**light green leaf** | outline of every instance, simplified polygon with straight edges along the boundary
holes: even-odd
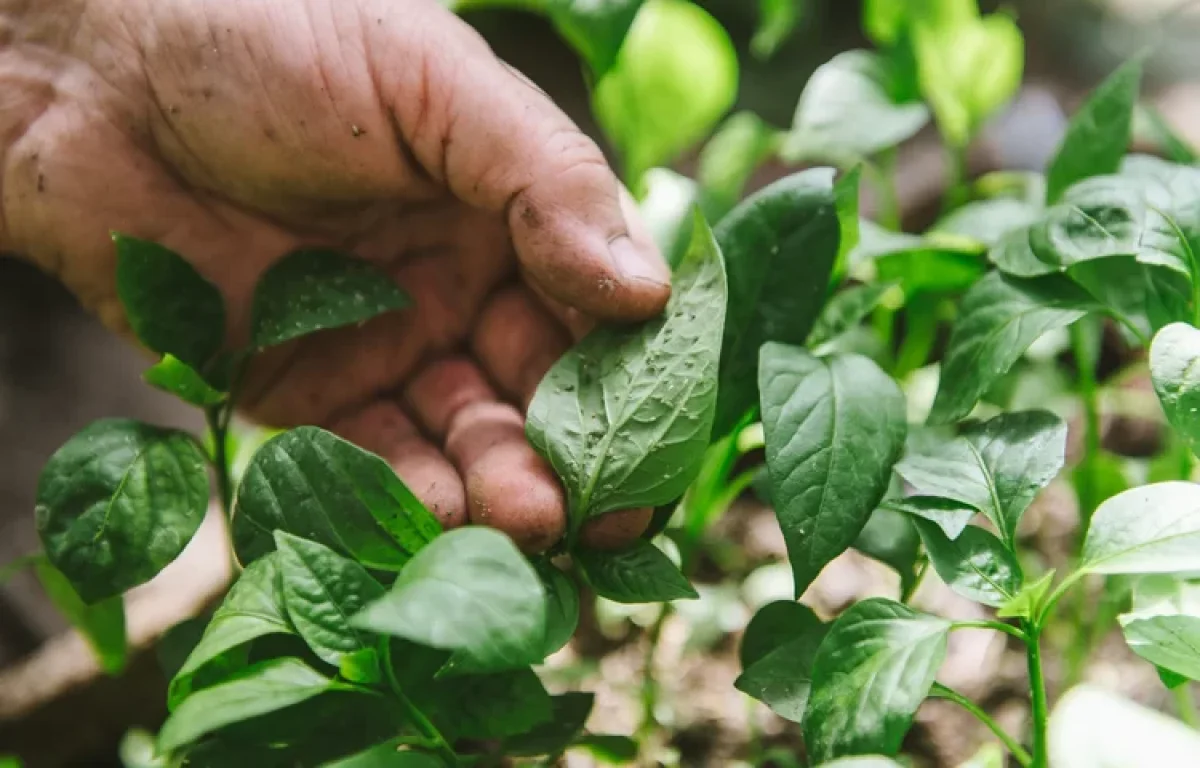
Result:
[[[111,675],[117,675],[124,669],[127,661],[126,625],[123,599],[120,594],[90,605],[84,603],[68,579],[44,557],[38,557],[34,563],[35,573],[51,601],[73,627],[77,629],[91,647],[104,671]]]
[[[932,294],[939,295],[962,292],[976,283],[986,270],[986,265],[974,243],[966,243],[961,246],[949,245],[939,245],[927,239],[920,247],[896,251],[881,255],[876,259],[875,266],[879,280],[900,285],[910,305],[924,295]]]
[[[175,396],[186,402],[203,408],[219,404],[224,401],[227,395],[208,384],[197,371],[172,355],[167,354],[157,363],[143,373],[143,379],[152,386]]]
[[[685,0],[647,0],[640,9],[612,68],[597,82],[592,95],[593,111],[604,132],[623,155],[626,182],[636,187],[645,171],[652,167],[670,163],[678,154],[703,138],[734,103],[738,82],[738,64],[735,50],[725,29],[702,8]]]
[[[548,561],[539,561],[535,566],[546,594],[546,623],[543,656],[549,656],[564,647],[575,633],[580,617],[580,601],[579,590],[572,579]]]
[[[672,269],[676,268],[686,252],[692,232],[692,215],[701,194],[700,186],[691,179],[666,168],[652,168],[643,175],[644,194],[639,203],[639,209],[652,237]]]
[[[636,603],[667,602],[680,599],[697,599],[699,595],[671,560],[660,550],[648,541],[640,539],[629,548],[620,552],[598,551],[582,549],[573,553],[576,562],[580,567],[587,582],[599,596],[620,603]]]
[[[344,654],[340,658],[338,664],[339,675],[350,682],[373,685],[383,682],[383,671],[381,667],[379,653],[373,646]]]
[[[149,580],[180,554],[198,528],[208,507],[209,483],[205,458],[195,440],[184,432],[156,427],[131,420],[109,419],[93,423],[64,444],[47,462],[39,479],[35,512],[38,531],[49,560],[65,575],[84,602],[90,604],[112,597]]]
[[[200,669],[229,651],[260,637],[273,634],[294,634],[295,630],[287,616],[283,601],[280,582],[278,554],[273,553],[251,563],[240,575],[210,619],[200,640],[192,650],[171,681],[168,694],[168,704],[172,710],[192,691],[193,679]]]
[[[756,404],[759,349],[769,341],[803,345],[821,309],[838,252],[841,231],[832,169],[812,169],[779,180],[742,202],[718,226],[715,233],[726,259],[729,288],[720,370],[720,382],[713,438],[725,437]]]
[[[803,621],[791,620],[788,636],[745,667],[734,684],[737,689],[762,702],[783,718],[798,723],[802,722],[809,695],[813,662],[819,646],[829,629],[808,608],[792,603],[806,613],[795,612]]]
[[[1161,668],[1193,680],[1200,679],[1200,587],[1197,583],[1159,575],[1140,578],[1134,589],[1133,611],[1119,617],[1126,642],[1134,653]]]
[[[542,661],[546,634],[546,595],[537,574],[506,535],[487,528],[467,527],[443,534],[419,552],[401,572],[387,595],[372,603],[351,619],[351,626],[403,638],[437,648],[460,652],[461,668],[476,672],[508,669]]]
[[[908,6],[912,4],[912,0],[864,0],[862,13],[864,29],[868,38],[880,46],[891,46],[897,42],[907,26],[910,12]]]
[[[696,475],[709,441],[716,398],[716,376],[724,324],[725,278],[720,251],[703,219],[696,216],[690,249],[676,272],[671,300],[662,316],[638,327],[603,327],[592,333],[555,364],[541,383],[528,409],[526,432],[532,445],[554,468],[566,487],[573,532],[587,518],[615,510],[667,504],[680,497]]]
[[[930,413],[930,422],[945,423],[958,420],[968,415],[983,394],[1020,359],[1032,344],[1046,332],[1068,326],[1085,315],[1093,305],[1092,300],[1070,281],[1057,276],[1048,276],[1039,280],[1018,280],[991,272],[974,285],[962,299],[959,317],[952,330],[941,371],[941,382]]]
[[[185,699],[166,721],[159,733],[158,746],[160,751],[169,753],[198,740],[206,734],[231,724],[276,711],[298,704],[335,688],[337,684],[295,658],[278,658],[252,665],[230,680],[195,693]]]
[[[1184,323],[1175,323],[1164,328],[1156,334],[1150,349],[1150,370],[1153,384],[1169,422],[1191,447],[1194,454],[1200,453],[1200,364],[1200,330]]]
[[[1024,66],[1024,41],[1020,29],[1009,15],[994,14],[989,16],[944,20],[919,17],[912,20],[911,32],[921,90],[932,107],[940,129],[949,144],[964,148],[983,123],[1013,97],[1021,84]]]
[[[768,470],[775,510],[785,537],[798,597],[805,591],[821,570],[853,543],[888,488],[892,466],[901,455],[907,430],[905,399],[897,384],[872,362],[860,356],[842,356],[821,360],[798,348],[772,343],[763,346],[760,365],[760,384]]]
[[[922,495],[939,496],[972,506],[990,519],[1000,532],[1005,543],[1011,548],[1019,520],[1036,495],[1058,474],[1064,464],[1067,428],[1060,418],[1046,411],[1027,411],[1002,414],[986,422],[972,422],[965,425],[959,437],[946,441],[936,441],[914,447],[896,467],[896,472]]]
[[[233,539],[239,559],[246,564],[274,550],[273,531],[281,530],[324,545],[369,567],[396,572],[440,532],[440,524],[401,481],[386,461],[322,429],[301,426],[271,439],[256,452],[237,491],[233,524]]]
[[[113,238],[117,254],[116,287],[130,327],[145,346],[162,355],[170,354],[200,371],[219,351],[225,340],[225,307],[220,291],[179,255],[159,244],[114,233]]]
[[[1190,765],[1200,753],[1200,734],[1173,717],[1140,705],[1096,685],[1086,684],[1070,689],[1058,703],[1051,714],[1049,728],[1050,765],[1059,768],[1161,768]]]
[[[998,538],[984,529],[974,526],[965,527],[960,536],[952,540],[935,524],[919,518],[913,521],[919,531],[930,560],[938,574],[951,589],[969,599],[994,607],[1006,604],[1020,591],[1023,579],[1021,569],[1014,556]]]
[[[1009,600],[999,607],[997,613],[998,618],[1010,618],[1033,619],[1040,615],[1044,601],[1052,588],[1055,571],[1051,570],[1044,574],[1035,581],[1026,583],[1020,591]]]
[[[954,499],[937,496],[918,496],[886,500],[882,506],[888,509],[932,522],[942,530],[947,538],[952,540],[958,538],[974,516],[980,512],[972,503],[966,503]],[[931,477],[926,480],[934,490],[940,490],[946,487],[936,477]],[[975,488],[968,493],[974,499],[981,500],[982,496]],[[898,466],[896,471],[903,472],[902,467]],[[973,475],[969,482],[975,482]]]
[[[894,288],[892,283],[872,283],[853,287],[834,296],[825,306],[813,327],[806,344],[810,348],[816,350],[852,328],[857,327],[878,305],[888,290]]]
[[[643,0],[540,0],[559,32],[574,48],[588,64],[593,76],[598,79],[604,77],[617,61],[618,54],[641,8]]]
[[[1183,482],[1165,482],[1131,489],[1104,502],[1094,513],[1083,547],[1081,570],[1094,573],[1119,574],[1178,573],[1200,569],[1200,485]]]
[[[261,348],[273,346],[319,331],[362,323],[380,314],[408,307],[412,301],[392,278],[364,260],[328,249],[305,249],[292,252],[269,268],[256,286],[251,311],[252,338],[254,346]]]
[[[1047,172],[1047,199],[1050,204],[1056,203],[1067,189],[1084,178],[1116,172],[1130,144],[1134,109],[1138,100],[1142,70],[1142,61],[1136,58],[1120,68],[1093,93],[1085,104],[1077,111]]]
[[[349,619],[366,605],[382,597],[386,591],[361,565],[338,554],[323,545],[277,530],[275,534],[283,600],[290,620],[296,631],[317,657],[336,667],[345,655],[373,648],[375,641],[372,636],[351,626]]]
[[[322,768],[442,768],[443,764],[440,759],[427,753],[403,749],[396,739],[378,745],[362,752],[323,765]]]
[[[759,0],[759,23],[750,45],[752,53],[761,60],[769,59],[788,39],[803,15],[808,0]]]
[[[890,59],[869,51],[853,50],[839,54],[815,71],[802,92],[791,127],[781,152],[790,163],[806,161],[828,162],[843,166],[872,157],[913,137],[929,122],[929,109],[922,102],[903,100],[897,74]]]
[[[968,203],[935,224],[933,232],[968,238],[988,247],[995,246],[1010,233],[1027,227],[1035,222],[1042,212],[1040,207],[1019,199],[1007,198],[997,198]]]
[[[818,763],[842,756],[874,753],[895,755],[919,705],[926,698],[945,655],[950,621],[920,613],[894,601],[873,598],[855,604],[835,621],[817,652],[813,667],[812,688],[804,723],[804,734],[810,757]]]
[[[778,132],[752,112],[744,111],[733,115],[724,122],[700,153],[697,178],[704,193],[704,212],[710,221],[718,221],[741,199],[746,184],[754,172],[772,155],[778,143]]]

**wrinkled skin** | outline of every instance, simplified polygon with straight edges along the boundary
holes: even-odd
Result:
[[[242,400],[248,415],[274,425],[320,424],[385,456],[447,525],[476,521],[506,530],[527,550],[543,549],[564,531],[563,493],[551,471],[523,439],[523,410],[546,368],[596,319],[636,322],[660,312],[669,295],[669,274],[627,196],[596,147],[535,86],[500,61],[470,28],[431,0],[0,0],[0,145],[4,150],[0,243],[57,276],[114,331],[127,332],[115,291],[111,230],[158,241],[182,254],[222,290],[230,307],[230,344],[245,340],[248,298],[260,274],[275,259],[299,245],[329,245],[353,252],[387,270],[416,300],[415,307],[354,328],[320,334],[263,355],[251,373]],[[610,547],[627,541],[649,511],[618,512],[594,538]]]

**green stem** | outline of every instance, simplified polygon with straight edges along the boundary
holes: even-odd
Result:
[[[1026,632],[1019,628],[999,621],[985,620],[964,620],[962,621],[954,621],[950,627],[955,630],[962,629],[988,629],[1005,633],[1017,638],[1023,642],[1028,643],[1029,638]]]
[[[654,663],[664,626],[670,612],[670,604],[665,602],[662,606],[658,616],[647,635],[647,646],[643,661],[643,678],[641,694],[642,704],[642,714],[641,723],[638,730],[639,742],[645,742],[657,725],[656,713],[658,701],[658,684],[654,674]]]
[[[874,164],[866,164],[872,174],[879,197],[877,218],[880,225],[891,231],[900,231],[902,227],[902,219],[895,180],[896,162],[896,150],[892,148],[881,153]]]
[[[1190,689],[1190,683],[1185,683],[1174,688],[1172,692],[1179,717],[1185,724],[1194,729],[1200,729],[1200,716],[1197,712],[1196,705]]]
[[[219,406],[205,410],[207,424],[213,440],[213,464],[217,482],[219,498],[227,521],[231,520],[232,510],[233,492],[227,447],[228,419],[223,416],[224,409]]]
[[[894,376],[898,379],[902,379],[912,372],[924,366],[928,359],[936,338],[938,323],[938,302],[927,297],[907,305],[905,312],[906,322],[904,339],[897,354],[896,363],[893,370]]]
[[[386,679],[393,695],[400,705],[405,715],[418,731],[430,744],[432,749],[441,759],[446,766],[456,767],[460,764],[458,756],[437,728],[413,702],[404,693],[396,676],[387,639],[383,638],[378,646]]]
[[[901,598],[901,602],[908,605],[918,590],[929,568],[930,563],[926,556],[922,555],[917,564],[917,569],[915,574],[913,580],[902,589]]]
[[[1025,768],[1031,766],[1033,759],[1031,755],[989,715],[974,702],[951,688],[935,682],[931,691],[932,696],[954,702],[971,714],[989,729],[997,737],[1013,756],[1019,764]]]
[[[945,195],[943,199],[943,215],[950,213],[965,203],[971,197],[967,183],[967,146],[957,146],[947,143],[947,185]]]
[[[1079,391],[1084,410],[1084,471],[1080,476],[1078,489],[1081,530],[1086,530],[1099,500],[1093,459],[1101,452],[1101,420],[1097,389],[1095,352],[1089,342],[1084,325],[1091,318],[1086,318],[1070,326],[1070,341],[1077,365]]]
[[[1048,741],[1047,737],[1048,707],[1045,679],[1042,665],[1040,643],[1040,633],[1037,627],[1027,623],[1025,628],[1027,637],[1027,662],[1031,692],[1032,716],[1032,754],[1033,758],[1029,768],[1048,768]]]

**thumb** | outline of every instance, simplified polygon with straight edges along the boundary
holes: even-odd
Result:
[[[454,15],[438,7],[418,42],[418,52],[393,45],[390,50],[406,62],[383,62],[378,71],[392,73],[393,85],[380,84],[395,117],[398,131],[420,165],[463,203],[505,214],[523,271],[546,295],[591,316],[612,320],[641,320],[660,313],[670,296],[669,271],[631,199],[608,165],[600,149],[533,84],[499,60],[481,38]]]

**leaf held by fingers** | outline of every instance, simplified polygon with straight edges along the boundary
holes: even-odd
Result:
[[[675,275],[672,297],[663,315],[637,328],[606,327],[596,330],[555,364],[539,387],[529,409],[526,431],[532,445],[548,460],[567,487],[573,529],[586,519],[615,510],[658,506],[679,498],[695,477],[710,437],[717,395],[717,373],[725,315],[726,280],[720,251],[704,219],[696,214],[691,244]]]

